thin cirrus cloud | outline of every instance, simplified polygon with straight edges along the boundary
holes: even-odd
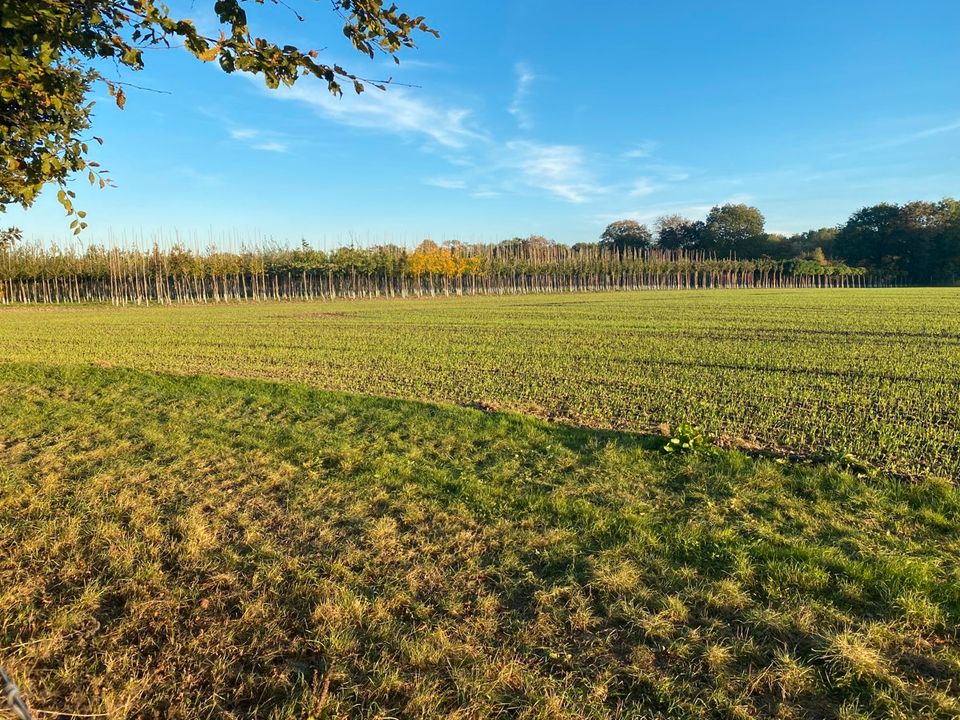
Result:
[[[363,93],[340,98],[332,95],[322,83],[303,82],[270,93],[269,97],[302,104],[326,119],[345,126],[427,140],[421,149],[443,158],[450,164],[452,173],[424,178],[423,184],[451,191],[460,191],[475,199],[487,199],[520,192],[535,192],[569,204],[586,204],[616,191],[639,197],[658,191],[653,178],[640,178],[632,184],[600,182],[595,167],[603,158],[594,157],[581,145],[542,142],[532,139],[498,139],[485,129],[478,127],[471,109],[446,105],[405,87],[392,87],[386,92],[369,88]],[[524,63],[517,63],[514,68],[517,85],[509,111],[521,128],[531,126],[523,103],[536,76]],[[648,140],[638,144],[627,153],[631,157],[648,157],[655,151],[656,143]],[[242,129],[240,139],[250,142],[259,140]]]
[[[288,151],[289,147],[287,143],[274,137],[275,133],[266,133],[257,129],[245,128],[234,128],[229,131],[230,136],[233,140],[244,143],[255,150],[278,153],[284,153]]]
[[[922,141],[926,139],[953,132],[960,131],[960,118],[954,121],[891,137],[882,140],[828,155],[827,159],[834,160],[847,158],[853,155],[891,149]]]
[[[604,192],[604,188],[595,182],[588,168],[584,151],[579,146],[567,145],[543,144],[530,141],[509,141],[505,146],[508,157],[513,158],[507,163],[519,172],[521,180],[527,185],[547,192],[557,198],[576,204],[584,203]]]
[[[544,191],[553,197],[572,203],[584,203],[602,191],[587,167],[584,150],[578,146],[540,143],[526,140],[492,141],[486,133],[475,129],[469,123],[471,112],[463,108],[442,107],[400,86],[385,92],[370,90],[348,99],[335,97],[318,83],[302,83],[270,95],[289,101],[301,102],[328,119],[348,126],[365,128],[396,134],[425,137],[445,149],[458,151],[460,155],[456,164],[469,170],[473,176],[484,175],[484,167],[507,173],[496,188],[492,188],[489,177],[471,185],[466,178],[429,178],[425,184],[452,190],[470,190],[473,197],[493,197],[507,186],[523,186]]]
[[[344,125],[412,136],[424,136],[442,146],[451,149],[461,149],[472,143],[483,139],[483,135],[469,127],[470,110],[460,108],[445,108],[430,104],[406,88],[394,87],[385,92],[374,88],[367,88],[362,94],[345,97],[337,97],[330,93],[323,84],[312,82],[301,82],[294,86],[274,91],[270,96],[305,104],[323,117]]]
[[[271,152],[283,153],[287,152],[288,148],[287,144],[279,141],[266,141],[268,142],[258,143],[251,146],[253,149],[262,151]]]
[[[658,187],[651,178],[640,178],[634,182],[628,193],[629,197],[641,197],[653,194],[659,189]]]
[[[453,190],[460,189],[466,189],[467,185],[466,181],[457,178],[437,177],[425,179],[424,184],[444,189],[449,189]]]
[[[646,140],[635,145],[624,153],[624,158],[631,159],[638,159],[647,158],[653,155],[659,145],[656,141]]]
[[[885,141],[874,146],[869,149],[877,149],[893,147],[907,144],[943,134],[960,130],[960,119],[953,122],[921,130]]]
[[[532,119],[525,105],[531,87],[536,77],[528,66],[522,62],[515,63],[516,85],[512,100],[507,111],[514,116],[519,127],[525,130],[532,128]]]
[[[586,152],[579,146],[541,143],[529,140],[513,140],[503,143],[494,143],[479,149],[469,158],[460,157],[457,166],[459,174],[427,178],[424,184],[448,190],[465,190],[472,199],[487,199],[530,192],[542,193],[554,199],[573,204],[585,203],[607,192],[607,188],[595,181]]]

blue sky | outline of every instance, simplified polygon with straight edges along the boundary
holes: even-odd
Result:
[[[301,25],[279,6],[251,11],[252,29],[306,47],[326,48],[320,57],[374,77],[417,85],[332,98],[321,83],[307,80],[290,89],[269,92],[259,79],[225,74],[178,49],[148,51],[147,70],[118,77],[165,93],[130,90],[122,113],[100,90],[94,132],[107,140],[95,158],[110,170],[119,188],[97,191],[77,181],[78,205],[88,211],[87,243],[143,232],[232,239],[262,236],[329,247],[347,241],[415,244],[424,237],[489,241],[536,232],[566,243],[595,239],[610,220],[631,217],[646,222],[671,211],[701,218],[712,205],[730,201],[754,203],[766,214],[768,230],[788,232],[840,223],[855,209],[875,202],[960,196],[960,3],[955,0],[853,0],[789,3],[766,0],[585,3],[571,0],[496,0],[468,3],[446,0],[397,0],[404,9],[425,14],[442,38],[423,37],[418,50],[402,52],[399,68],[385,58],[371,61],[351,50],[326,2],[293,2],[308,18]],[[27,212],[11,209],[2,222],[21,226],[31,238],[65,239],[67,222],[50,191]],[[172,3],[175,11],[213,28],[212,0]]]

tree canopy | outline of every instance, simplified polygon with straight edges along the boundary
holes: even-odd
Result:
[[[601,235],[600,245],[606,247],[613,247],[619,249],[642,249],[652,246],[652,234],[646,226],[634,220],[620,220],[609,224]]]
[[[938,284],[955,281],[960,275],[960,201],[948,198],[938,202],[915,201],[902,205],[883,203],[857,210],[840,229],[834,242],[834,254],[881,271],[903,281],[919,284]]]
[[[95,82],[103,82],[121,110],[126,102],[125,83],[109,78],[100,69],[108,60],[135,71],[144,68],[144,49],[178,43],[202,62],[217,62],[224,72],[240,71],[262,76],[270,88],[292,84],[305,75],[324,80],[331,93],[340,95],[346,85],[361,93],[368,82],[383,90],[386,83],[369,80],[339,65],[320,62],[318,50],[279,44],[250,31],[244,4],[271,4],[303,21],[302,17],[282,0],[209,0],[220,25],[218,37],[205,36],[188,18],[176,19],[159,0],[18,0],[4,3],[0,27],[0,212],[10,203],[29,207],[47,183],[61,186],[57,197],[69,214],[73,214],[74,192],[65,186],[69,177],[85,170],[90,184],[110,184],[108,173],[88,158],[90,141],[103,142],[100,137],[84,134],[90,129],[93,104],[88,99]],[[406,14],[395,5],[385,6],[382,0],[331,0],[332,8],[343,24],[343,33],[356,50],[372,58],[379,52],[393,56],[403,48],[414,47],[417,33],[438,34],[422,17]],[[85,225],[81,210],[72,225],[78,233]]]
[[[658,245],[664,249],[671,250],[692,250],[698,248],[703,236],[704,223],[700,221],[691,221],[677,214],[673,214],[659,217],[656,222],[657,238]]]
[[[764,217],[757,208],[742,204],[727,204],[712,208],[706,219],[704,229],[705,247],[720,254],[732,253],[758,243],[764,239]]]
[[[717,257],[732,256],[742,259],[801,260],[822,264],[830,260],[868,269],[877,276],[893,281],[919,285],[939,285],[960,283],[960,201],[946,198],[938,202],[914,201],[902,205],[883,203],[858,209],[843,225],[809,230],[788,236],[764,231],[764,218],[758,209],[744,205],[725,205],[712,208],[705,221],[691,220],[678,215],[661,216],[656,223],[656,245],[663,250],[700,252]]]

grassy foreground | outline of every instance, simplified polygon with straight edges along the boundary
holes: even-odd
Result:
[[[685,419],[713,434],[767,446],[853,454],[887,470],[907,475],[960,476],[960,289],[697,291],[411,300],[146,308],[0,308],[0,359],[66,365],[91,363],[164,372],[212,374],[300,382],[331,390],[506,409],[591,426],[641,431]]]
[[[660,442],[632,434],[574,429],[516,416],[330,393],[295,384],[153,374],[131,370],[2,364],[0,382],[0,662],[17,678],[35,709],[116,717],[413,718],[956,718],[960,712],[960,492],[949,482],[858,479],[835,468],[753,459],[734,451],[676,457],[651,449]],[[144,364],[158,364],[142,328],[130,334]],[[227,363],[229,349],[212,358],[195,351],[195,363]],[[142,312],[140,323],[159,329],[162,318]]]

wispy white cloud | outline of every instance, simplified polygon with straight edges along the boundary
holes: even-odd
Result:
[[[921,130],[887,140],[874,146],[869,149],[877,149],[893,147],[911,143],[935,136],[960,130],[960,120]]]
[[[424,184],[445,189],[464,189],[468,186],[465,180],[455,178],[439,177],[432,178],[429,178],[423,181]]]
[[[427,185],[465,193],[474,198],[490,198],[510,194],[535,192],[570,204],[586,204],[605,196],[642,197],[657,192],[666,181],[658,171],[643,169],[650,174],[631,182],[611,176],[610,170],[623,158],[591,154],[585,146],[545,142],[526,138],[499,138],[476,125],[470,109],[434,99],[416,89],[394,86],[384,92],[371,88],[359,95],[348,92],[342,99],[331,95],[324,84],[303,81],[292,87],[270,91],[270,97],[301,105],[333,122],[350,127],[364,128],[377,132],[423,139],[420,149],[444,160],[450,167],[450,172],[426,177],[421,181]],[[537,75],[522,62],[515,65],[516,89],[509,110],[521,127],[531,127],[524,102]],[[240,128],[238,138],[278,152],[283,139],[260,137]],[[649,139],[627,151],[631,157],[646,157],[656,149],[656,143]]]
[[[473,198],[490,198],[508,194],[538,192],[569,203],[579,204],[587,202],[611,190],[597,181],[591,167],[592,161],[583,147],[572,145],[550,144],[518,139],[502,143],[492,142],[463,155],[468,160],[458,163],[458,173],[451,175],[427,178],[424,183],[440,187],[467,191]]]
[[[506,142],[505,148],[508,155],[508,164],[518,170],[526,185],[544,190],[556,197],[572,203],[583,203],[604,191],[603,187],[594,181],[592,173],[588,168],[584,151],[579,146],[542,144],[530,141],[517,141]]]
[[[266,141],[268,142],[258,143],[251,146],[254,149],[262,151],[280,153],[284,153],[288,151],[288,146],[285,142],[275,141]]]
[[[960,131],[960,119],[951,122],[922,129],[912,132],[898,135],[874,142],[870,142],[828,155],[827,159],[834,160],[846,158],[854,155],[889,149],[910,144],[941,135],[953,132]]]
[[[234,128],[229,130],[229,134],[232,139],[247,144],[250,148],[261,151],[280,153],[284,153],[288,151],[290,145],[285,141],[280,139],[280,134],[270,131],[263,131],[251,128]]]
[[[522,62],[515,63],[516,85],[511,104],[508,108],[508,112],[514,116],[520,128],[526,130],[532,128],[532,120],[525,106],[525,102],[530,92],[530,88],[536,77],[527,65]]]
[[[646,140],[639,143],[624,153],[623,157],[630,159],[638,159],[650,157],[660,145],[656,142],[651,140]]]
[[[230,137],[236,140],[247,140],[255,138],[260,132],[256,130],[247,128],[236,128],[230,130]]]
[[[635,181],[627,194],[631,197],[640,197],[649,195],[655,193],[659,188],[653,181],[651,178],[645,177]]]
[[[426,137],[444,147],[459,149],[484,138],[483,134],[469,127],[470,111],[463,108],[447,107],[402,87],[392,87],[386,92],[370,87],[358,96],[348,91],[343,98],[333,96],[322,83],[302,81],[291,87],[285,87],[271,92],[274,97],[302,103],[326,118],[347,126],[372,129],[403,135]]]

